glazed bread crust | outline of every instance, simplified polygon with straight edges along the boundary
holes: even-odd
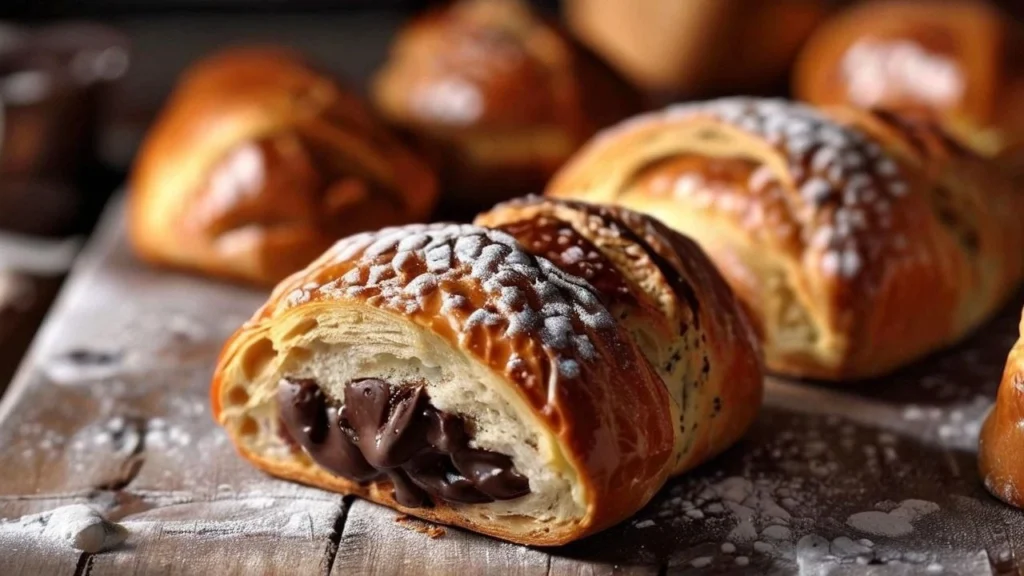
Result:
[[[689,469],[729,446],[749,427],[761,403],[762,370],[756,342],[730,291],[695,245],[646,217],[626,211],[536,199],[499,207],[479,220],[492,228],[466,225],[413,225],[360,234],[341,241],[308,267],[280,284],[260,311],[226,343],[210,388],[215,416],[248,461],[274,475],[365,498],[426,519],[456,525],[515,542],[536,545],[564,544],[621,521],[645,505],[670,475]],[[328,397],[341,402],[347,382],[376,377],[400,386],[424,386],[435,408],[464,419],[473,436],[471,447],[507,455],[517,471],[529,479],[530,493],[509,500],[477,504],[436,501],[430,507],[407,507],[398,502],[393,482],[380,477],[361,483],[330,473],[282,438],[276,388],[282,380],[314,379]],[[551,223],[561,227],[564,236],[601,247],[582,262],[539,249]]]
[[[1021,457],[1021,448],[1024,444],[1024,336],[1015,343],[1009,354],[995,405],[987,417],[981,431],[979,446],[979,470],[986,487],[996,497],[1013,506],[1024,507],[1024,461]],[[1022,318],[1020,334],[1024,335],[1024,318]]]
[[[438,193],[432,171],[376,123],[360,101],[287,50],[272,48],[233,49],[210,57],[188,70],[143,144],[132,172],[129,220],[130,239],[137,253],[147,261],[270,286],[307,264],[339,238],[361,230],[425,219],[433,208]]]
[[[668,477],[674,447],[670,403],[664,385],[626,334],[611,317],[589,285],[526,253],[506,234],[465,225],[430,225],[387,229],[342,240],[309,267],[278,286],[265,307],[228,342],[213,381],[214,412],[248,459],[273,474],[370,499],[426,519],[462,526],[513,541],[534,544],[561,544],[619,521],[645,504]],[[363,485],[324,472],[310,462],[287,453],[277,458],[264,448],[272,418],[256,426],[247,423],[271,397],[266,394],[288,370],[301,369],[304,357],[325,343],[351,344],[358,336],[337,331],[361,323],[369,340],[377,330],[395,335],[405,329],[416,335],[390,354],[406,354],[399,362],[425,365],[423,377],[454,363],[445,354],[465,359],[472,369],[426,383],[433,397],[443,396],[442,381],[461,387],[471,378],[480,379],[508,405],[516,421],[528,430],[528,443],[515,448],[539,453],[545,469],[556,473],[565,484],[557,498],[573,500],[555,507],[556,514],[544,519],[544,509],[513,509],[509,514],[441,502],[430,508],[405,509],[393,499],[390,481],[376,481]],[[522,458],[513,460],[523,470],[531,467]],[[474,407],[502,411],[497,404]]]
[[[961,338],[998,308],[1020,280],[1022,235],[1017,219],[1023,200],[1004,177],[928,121],[849,109],[822,110],[783,101],[734,98],[679,106],[632,119],[595,137],[551,182],[547,195],[623,206],[647,213],[694,239],[707,251],[750,313],[764,344],[768,368],[783,374],[837,380],[879,375]]]
[[[556,25],[532,11],[527,3],[516,0],[464,0],[419,16],[402,30],[395,41],[389,59],[374,80],[372,91],[374,103],[385,118],[422,140],[441,168],[446,191],[459,200],[480,207],[517,195],[539,192],[548,178],[577,148],[598,130],[638,111],[638,97],[623,80]]]
[[[945,128],[986,156],[1001,156],[1008,162],[1024,159],[1018,148],[1024,141],[1024,37],[1011,18],[987,2],[958,0],[937,3],[921,0],[862,2],[821,25],[803,48],[794,73],[793,88],[797,97],[819,106],[848,104],[859,107],[898,110],[930,110],[943,120]]]
[[[594,284],[614,317],[625,328],[664,381],[674,405],[676,428],[675,475],[686,471],[732,445],[751,425],[762,403],[762,366],[754,333],[730,289],[698,246],[692,241],[651,218],[624,208],[534,197],[506,202],[477,217],[476,224],[508,232],[535,256],[547,258],[557,266]]]

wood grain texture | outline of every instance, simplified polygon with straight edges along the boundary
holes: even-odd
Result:
[[[647,507],[627,522],[582,541],[556,549],[523,548],[452,528],[439,529],[372,504],[269,478],[245,464],[210,418],[207,402],[209,377],[221,343],[266,296],[260,292],[139,264],[125,247],[120,207],[113,208],[71,277],[0,408],[0,520],[0,574],[472,574],[561,575],[733,573],[892,574],[1008,574],[1020,571],[1024,557],[1024,514],[990,498],[978,479],[975,462],[976,429],[996,390],[1005,355],[1014,339],[1021,298],[970,341],[882,380],[840,387],[771,379],[766,407],[748,437],[720,458],[667,485]],[[89,556],[23,527],[26,517],[73,503],[90,503],[132,531],[124,546]],[[932,508],[906,525],[888,522],[889,535],[866,532],[852,517],[901,510],[907,501],[926,501]]]
[[[355,501],[342,536],[332,574],[338,576],[352,574],[382,575],[389,574],[440,574],[461,573],[474,574],[495,573],[519,576],[543,576],[547,573],[548,555],[526,547],[506,543],[452,528],[444,528],[444,534],[433,539],[423,532],[432,527],[418,520],[401,518],[398,513],[364,501]]]

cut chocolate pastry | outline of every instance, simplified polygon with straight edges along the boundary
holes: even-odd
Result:
[[[993,157],[1019,177],[1024,176],[1024,34],[1019,23],[992,3],[975,0],[947,0],[939,3],[927,0],[877,0],[854,5],[818,28],[800,53],[793,80],[793,92],[800,98],[817,105],[847,104],[860,107],[932,113],[942,121],[945,127],[982,154]]]
[[[272,48],[238,48],[207,58],[188,71],[143,144],[131,178],[130,237],[137,252],[148,261],[270,286],[309,263],[339,238],[360,231],[427,219],[438,194],[432,171],[394,138],[361,101],[288,50]]]
[[[986,487],[994,496],[1013,506],[1024,508],[1024,458],[1021,453],[1024,446],[1024,316],[1020,325],[1021,336],[1015,344],[1009,354],[995,404],[985,421],[981,431],[979,443],[979,463],[980,473]]]
[[[732,294],[693,244],[642,216],[622,210],[597,210],[543,200],[498,208],[480,220],[511,232],[469,225],[413,225],[361,234],[340,241],[319,259],[278,286],[265,306],[227,342],[213,379],[213,411],[244,457],[268,473],[347,494],[354,494],[428,520],[452,524],[519,543],[549,545],[569,542],[621,521],[647,503],[669,476],[692,467],[733,443],[749,427],[761,402],[762,376],[756,342]]]
[[[639,111],[639,97],[619,76],[557,25],[532,10],[525,0],[461,0],[418,16],[398,34],[387,63],[375,77],[372,93],[375,104],[385,118],[416,136],[440,166],[445,192],[457,202],[483,208],[515,196],[539,192],[552,173],[596,131]]]
[[[752,316],[764,344],[768,368],[783,374],[838,380],[879,375],[960,339],[994,312],[1020,282],[1023,266],[1024,231],[1018,222],[1024,199],[990,163],[958,145],[932,122],[884,113],[845,108],[822,110],[783,101],[736,98],[676,106],[632,119],[597,136],[550,182],[548,196],[624,206],[650,214],[697,241],[715,262]]]

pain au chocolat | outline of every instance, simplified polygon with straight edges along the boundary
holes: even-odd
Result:
[[[733,98],[676,106],[631,120],[598,136],[554,178],[548,190],[549,196],[620,205],[650,214],[702,244],[749,311],[764,343],[767,368],[783,374],[837,380],[877,376],[959,339],[993,313],[1021,281],[1024,237],[1019,219],[1024,199],[990,163],[959,146],[931,122],[850,108],[823,110],[779,100]]]
[[[953,0],[938,2],[923,0],[878,0],[853,6],[822,25],[803,48],[795,70],[793,85],[795,95],[816,105],[848,104],[860,107],[880,107],[897,111],[926,111],[936,114],[951,132],[984,155],[995,157],[1018,176],[1024,176],[1024,38],[1019,23],[990,3],[976,0]]]
[[[270,286],[309,263],[339,238],[359,231],[426,219],[435,204],[437,193],[433,172],[374,120],[364,103],[288,50],[270,48],[238,48],[206,58],[185,74],[144,142],[131,177],[129,224],[130,238],[138,254],[149,261]]]
[[[761,403],[762,373],[756,340],[731,292],[695,244],[646,217],[626,211],[539,199],[496,207],[475,225],[435,224],[390,228],[345,238],[308,267],[279,285],[263,308],[226,343],[210,390],[215,414],[245,459],[271,474],[381,503],[406,513],[525,544],[563,544],[622,521],[647,503],[671,475],[683,472],[726,448],[749,427]]]
[[[445,191],[453,202],[486,208],[501,200],[540,191],[552,173],[596,131],[639,111],[639,97],[619,76],[557,26],[534,11],[522,0],[463,0],[421,15],[399,33],[388,61],[375,78],[372,93],[375,104],[385,118],[415,136],[434,157],[441,170]]]
[[[1024,317],[1020,326],[1021,336],[1010,351],[999,389],[996,404],[986,418],[981,431],[979,443],[979,463],[980,473],[986,487],[994,496],[1013,506],[1024,508],[1024,459],[1021,454],[1024,443]]]

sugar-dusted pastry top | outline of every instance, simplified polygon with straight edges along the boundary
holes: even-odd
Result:
[[[411,316],[484,356],[483,360],[533,391],[534,402],[541,408],[554,398],[555,390],[548,390],[552,371],[565,378],[580,378],[582,364],[599,370],[594,342],[599,331],[615,335],[615,324],[592,287],[575,276],[568,275],[546,260],[533,258],[510,236],[499,231],[459,224],[410,225],[359,234],[340,241],[309,267],[307,276],[295,275],[277,287],[275,295],[261,313],[264,318],[311,301],[337,297],[358,298],[369,305]],[[517,349],[536,346],[543,348],[551,363],[524,358]]]
[[[550,196],[616,204],[653,215],[696,240],[708,252],[750,310],[765,342],[769,366],[779,371],[826,378],[856,378],[881,373],[962,336],[994,310],[1019,281],[1023,262],[1018,256],[1024,237],[1013,216],[1023,205],[1008,179],[985,159],[963,147],[929,117],[845,108],[821,109],[780,100],[731,98],[676,106],[633,118],[596,136],[552,181],[547,192]]]

